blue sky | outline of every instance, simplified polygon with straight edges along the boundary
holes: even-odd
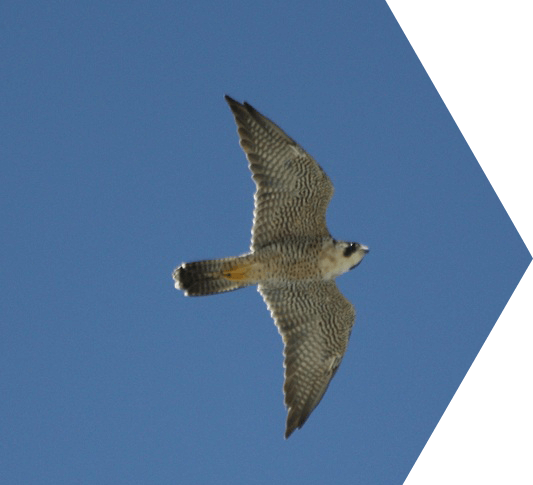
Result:
[[[1,8],[3,73],[1,110],[3,175],[1,179],[2,264],[3,272],[0,429],[5,483],[402,483],[532,259],[447,109],[384,1],[328,4],[278,3],[153,2],[70,4],[55,2],[5,2]],[[334,183],[336,191],[327,215],[333,237],[366,243],[372,251],[356,270],[337,279],[342,292],[356,305],[358,315],[347,354],[322,403],[302,429],[284,441],[282,343],[265,305],[254,288],[212,297],[188,299],[174,289],[170,273],[180,262],[242,254],[249,246],[254,188],[224,96],[246,100],[272,119],[317,159]]]

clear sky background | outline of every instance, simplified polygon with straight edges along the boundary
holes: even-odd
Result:
[[[113,3],[3,2],[2,7],[1,193],[2,257],[0,463],[5,483],[341,483],[402,484],[529,264],[531,256],[385,1],[327,3],[297,2],[117,2]],[[327,215],[333,237],[365,243],[372,249],[360,267],[337,280],[342,291],[356,306],[358,313],[348,352],[325,397],[303,428],[284,441],[282,342],[256,289],[191,300],[174,290],[171,273],[180,262],[242,254],[249,246],[254,188],[223,93],[248,101],[278,124],[317,159],[337,189]]]

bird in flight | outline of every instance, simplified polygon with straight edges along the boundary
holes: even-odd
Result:
[[[256,284],[284,341],[284,384],[285,404],[288,410],[285,438],[289,437],[297,428],[301,428],[323,397],[344,356],[355,319],[355,309],[336,287],[335,278],[358,265],[370,249],[359,243],[338,241],[331,236],[326,225],[326,210],[333,193],[333,184],[318,163],[274,123],[261,114],[246,102],[242,104],[225,95],[236,122],[241,146],[247,157],[256,187],[254,214],[250,252],[241,256],[221,259],[184,263],[172,273],[176,288],[182,290],[189,296],[200,296],[230,291]]]

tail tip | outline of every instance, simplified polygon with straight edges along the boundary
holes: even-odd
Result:
[[[184,271],[184,267],[185,263],[182,264],[182,265],[175,269],[173,273],[172,272],[172,276],[175,282],[175,285],[174,285],[177,290],[186,290],[186,286],[184,280],[184,275],[187,273]]]

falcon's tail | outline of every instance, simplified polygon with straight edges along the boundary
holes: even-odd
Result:
[[[244,256],[220,259],[216,260],[207,260],[189,263],[184,263],[173,272],[173,278],[175,281],[175,287],[184,291],[187,296],[200,296],[230,291],[238,289],[256,283],[253,277],[254,269],[253,256],[249,255]]]

